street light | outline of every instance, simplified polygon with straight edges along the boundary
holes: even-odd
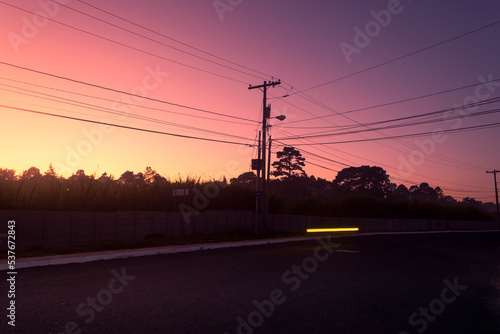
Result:
[[[278,115],[280,116],[270,117],[271,116],[265,118],[268,120],[271,119],[277,119],[281,121],[285,120],[286,118],[286,116],[284,115]],[[269,127],[273,126],[267,123],[266,124],[266,128],[271,128]]]

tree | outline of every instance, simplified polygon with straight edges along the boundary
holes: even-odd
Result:
[[[82,169],[80,169],[78,170],[68,178],[68,182],[82,185],[86,183],[91,179],[93,179],[94,178],[90,176],[85,174],[85,171]]]
[[[313,176],[309,176],[309,191],[311,194],[318,195],[322,195],[326,196],[330,194],[331,194],[332,186],[332,182],[322,178],[317,178]]]
[[[128,170],[122,174],[119,178],[118,181],[122,183],[129,184],[133,184],[135,181],[135,176],[133,171],[128,171]]]
[[[0,181],[4,181],[4,180],[8,181],[12,181],[16,180],[16,171],[12,169],[8,169],[0,168]]]
[[[392,198],[396,200],[404,200],[406,201],[410,199],[410,193],[408,189],[405,185],[401,184],[396,188],[396,189],[393,194]]]
[[[39,169],[35,167],[31,167],[27,170],[23,171],[21,178],[21,179],[26,180],[33,179],[37,179],[42,176]]]
[[[438,185],[435,189],[437,196],[438,200],[441,200],[445,198],[445,196],[443,191]]]
[[[246,172],[241,174],[236,178],[234,178],[230,179],[230,183],[233,184],[234,184],[255,185],[256,181],[256,176],[254,172],[252,171],[250,172]]]
[[[45,177],[53,178],[57,178],[58,176],[52,164],[53,163],[50,163],[49,168],[44,174]]]
[[[146,183],[149,184],[153,183],[157,178],[156,176],[158,175],[157,172],[150,167],[146,167],[143,177]]]
[[[413,200],[436,201],[438,200],[439,196],[439,194],[443,195],[442,190],[438,187],[439,192],[432,188],[428,183],[424,182],[418,186],[414,185],[415,186],[410,187],[411,199]]]
[[[387,198],[392,191],[394,185],[390,182],[389,177],[384,169],[374,166],[362,166],[360,167],[351,167],[345,168],[339,172],[333,182],[335,187],[341,191],[350,194],[348,193],[380,198]]]
[[[467,197],[462,200],[462,204],[471,206],[476,207],[481,207],[483,203],[482,202],[470,197]]]
[[[276,170],[271,173],[273,176],[278,177],[285,176],[287,179],[291,179],[295,177],[303,177],[307,176],[303,168],[305,166],[304,159],[299,151],[293,147],[284,147],[282,152],[277,152],[277,157],[279,160],[272,163],[272,165]]]

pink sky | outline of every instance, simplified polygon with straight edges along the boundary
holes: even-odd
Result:
[[[281,86],[269,89],[270,98],[290,94],[287,98],[270,99],[273,116],[286,115],[286,121],[271,120],[273,139],[310,134],[325,130],[336,131],[337,127],[363,124],[436,111],[472,101],[484,101],[500,96],[500,86],[496,84],[481,88],[481,78],[499,79],[499,24],[405,58],[305,92],[307,96],[295,93],[366,69],[495,22],[500,8],[498,1],[459,2],[448,0],[437,3],[426,1],[315,2],[297,1],[244,1],[218,12],[211,1],[190,2],[178,1],[87,1],[93,5],[183,43],[179,43],[122,21],[75,0],[59,1],[79,13],[52,3],[51,1],[4,1],[30,12],[40,13],[81,31],[40,18],[1,3],[0,36],[1,62],[114,89],[110,91],[0,64],[0,105],[19,109],[1,107],[1,167],[22,171],[34,166],[45,172],[51,162],[65,177],[82,168],[89,174],[106,172],[117,177],[127,170],[138,172],[150,166],[165,176],[233,177],[250,170],[250,161],[257,151],[247,146],[195,140],[117,128],[111,130],[93,124],[35,114],[20,110],[26,109],[164,132],[253,145],[258,132],[262,105],[262,92],[247,88],[275,78],[284,81]],[[452,120],[444,118],[459,114],[455,111],[441,116],[441,122],[360,134],[321,137],[308,140],[280,140],[301,150],[306,159],[306,173],[331,180],[346,166],[376,165],[385,168],[394,183],[410,185],[425,182],[445,189],[445,193],[460,199],[468,196],[487,201],[494,201],[493,178],[485,170],[500,169],[497,141],[500,133],[498,127],[447,134],[445,138],[430,135],[394,140],[318,145],[322,143],[456,129],[500,122],[497,114]],[[438,92],[468,85],[473,87],[423,99],[345,114],[349,119],[335,114]],[[340,45],[356,46],[356,27],[362,30],[378,25],[369,42],[347,58]],[[144,94],[151,98],[212,112],[208,113],[144,99],[131,98],[116,91]],[[95,20],[83,13],[147,36],[148,40]],[[168,45],[239,70],[235,71],[175,50],[159,43]],[[474,112],[498,108],[494,102],[477,108]],[[77,101],[70,105],[40,93]],[[229,63],[188,47],[185,44],[233,62]],[[128,115],[109,114],[103,111],[127,112]],[[377,23],[373,13],[384,21]],[[125,98],[135,105],[126,105]]]

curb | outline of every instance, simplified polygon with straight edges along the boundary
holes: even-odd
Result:
[[[298,237],[296,238],[267,239],[263,240],[214,243],[181,246],[167,246],[129,250],[118,250],[89,253],[81,253],[40,257],[22,258],[16,261],[15,268],[18,269],[44,266],[80,263],[86,263],[96,261],[128,258],[146,256],[170,254],[190,252],[205,250],[211,250],[223,248],[227,248],[249,246],[253,246],[291,242],[310,240],[316,237]],[[0,261],[0,271],[4,271],[9,270],[7,260],[4,259]]]

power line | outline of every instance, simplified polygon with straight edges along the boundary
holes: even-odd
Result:
[[[42,18],[45,20],[49,20],[56,23],[69,28],[98,38],[121,46],[152,56],[183,66],[222,78],[244,84],[248,84],[246,82],[213,72],[206,70],[177,61],[164,57],[160,55],[149,52],[126,44],[88,31],[83,29],[78,28],[61,22],[49,17],[33,12],[29,11],[7,3],[1,0],[0,3],[19,10]]]
[[[82,0],[81,2],[83,2]]]
[[[82,0],[78,0],[79,2],[84,4],[101,12],[105,13],[118,19],[148,31],[165,38],[171,40],[180,44],[188,47],[192,49],[213,57],[227,62],[265,76],[268,77],[274,77],[270,75],[251,68],[237,63],[235,62],[206,51],[168,36],[162,33],[160,33],[143,25],[134,22],[112,13],[94,5],[92,5]]]
[[[99,111],[107,113],[121,116],[125,115],[128,117],[155,123],[160,124],[172,126],[194,131],[207,133],[219,135],[241,139],[247,139],[243,137],[211,130],[200,128],[182,124],[171,122],[165,121],[163,120],[145,116],[128,114],[110,109],[79,101],[58,97],[49,94],[41,93],[4,84],[0,84],[0,85],[14,88],[24,90],[35,93],[35,94],[22,93],[14,90],[2,89],[6,91],[15,93],[34,97],[38,98],[42,98],[38,95],[45,95],[54,98],[44,98],[43,99],[60,103],[63,103],[87,109]],[[63,111],[67,111],[66,110],[49,107],[50,109],[54,109]],[[46,107],[45,105],[40,107]]]
[[[328,149],[337,151],[338,152],[349,155],[364,161],[368,161],[375,164],[376,165],[380,165],[385,166],[390,168],[394,168],[394,167],[375,161],[368,159],[365,157],[361,157],[356,155],[351,152],[348,153],[338,149],[325,145],[321,145],[319,146],[323,146]],[[472,167],[458,167],[456,161],[453,165],[449,165],[441,162],[437,162],[430,159],[428,161],[438,164],[455,168],[466,169],[470,169],[471,171]],[[348,161],[351,165],[344,164],[337,161],[331,161],[338,164],[343,164],[346,166],[351,166],[355,165],[353,162],[348,160],[344,158],[344,161]],[[319,144],[309,139],[305,139],[308,141],[312,143]],[[331,160],[327,158],[322,156],[321,156],[324,160]],[[287,134],[284,131],[278,130],[276,131]],[[473,169],[476,170],[480,168],[481,167],[474,167]],[[326,153],[328,153],[323,150],[321,150],[322,152]],[[283,145],[287,145],[285,143],[281,142]],[[304,151],[303,147],[301,150]],[[316,149],[318,149],[317,146]],[[319,154],[318,157],[320,157]]]
[[[301,144],[304,145],[320,145],[339,144],[352,143],[373,141],[404,138],[431,135],[435,132],[431,131],[429,132],[425,132],[409,134],[383,137],[373,138],[367,138],[361,139],[340,141],[334,142],[319,143],[313,144]],[[441,133],[450,133],[459,132],[489,128],[496,127],[500,126],[500,121],[499,123],[495,123],[479,125],[461,128],[459,129],[452,129],[438,131]]]
[[[73,11],[81,14],[119,29],[140,37],[145,39],[175,50],[182,53],[187,54],[191,56],[231,70],[257,78],[264,79],[263,77],[259,76],[237,69],[217,62],[194,54],[175,47],[154,39],[120,26],[99,18],[92,15],[79,10],[60,3],[53,0],[49,0],[61,6]],[[82,1],[83,4],[89,5],[87,4]]]
[[[479,85],[476,83],[469,85],[460,87],[446,90],[427,94],[419,96],[395,101],[361,108],[349,110],[344,112],[340,112],[336,114],[327,115],[314,117],[315,118],[310,118],[301,120],[297,120],[286,123],[290,124],[298,122],[304,122],[313,120],[326,118],[355,112],[378,108],[387,106],[416,100],[420,99],[448,93],[469,88],[476,87]],[[500,81],[500,79],[495,79],[488,82],[495,82]]]
[[[493,191],[479,190],[460,190],[447,188],[439,187],[443,190],[449,191],[452,192],[457,192],[474,193],[490,193]]]
[[[309,164],[319,167],[323,169],[329,170],[334,172],[338,172],[338,170],[335,170],[331,168],[320,165],[309,161],[307,161],[307,164]]]
[[[368,161],[378,166],[383,166],[393,170],[397,170],[398,168],[363,157],[358,156],[350,152],[348,153],[338,149],[333,148],[324,144],[316,143],[321,146],[325,146],[325,148],[334,150],[357,158],[366,161]],[[442,180],[437,178],[431,177],[427,175],[423,175],[416,173],[412,173],[413,175],[440,182],[440,183],[449,184],[465,187],[471,187],[468,185],[451,181]],[[417,184],[421,181],[417,181],[399,178],[391,175],[392,180],[393,180],[405,183],[410,183]],[[290,146],[299,147],[301,151],[304,151],[300,144],[295,145],[291,145],[281,142],[279,143],[285,146]],[[316,155],[326,161],[332,160],[322,156]],[[478,189],[489,189],[486,187],[475,187]],[[278,131],[283,133],[285,131],[279,130]],[[339,163],[336,161],[331,161],[334,163]],[[352,166],[356,164],[351,162]],[[312,140],[308,140],[309,142],[313,142]],[[437,161],[433,163],[438,163]],[[433,162],[432,160],[429,161]]]
[[[448,162],[448,161],[452,163],[451,165],[444,163],[435,161],[429,158],[428,161],[438,164],[455,168],[465,169],[472,170],[483,170],[483,167],[476,166],[454,159],[443,156],[442,157],[438,155],[435,157],[438,158]],[[309,139],[305,139],[310,143],[314,143],[319,146],[323,146],[327,149],[342,153],[356,158],[364,161],[368,161],[377,165],[383,166],[387,167],[391,169],[397,169],[395,167],[375,161],[362,157],[356,155],[351,152],[348,153],[333,147],[326,145],[322,145]],[[291,134],[278,128],[274,130],[285,134]],[[344,161],[347,161],[351,163],[351,165],[356,165],[352,162],[344,158]],[[414,173],[416,175],[425,177],[433,179],[433,178]],[[438,179],[434,179],[443,182],[448,183],[451,181],[443,181]],[[407,180],[399,179],[403,182],[407,182]],[[452,183],[462,186],[464,185],[451,182]],[[323,149],[322,152],[327,153]],[[463,167],[459,167],[460,164]],[[285,145],[287,144],[281,143]],[[317,147],[314,148],[318,149]],[[303,150],[303,148],[300,149]]]
[[[123,102],[122,104],[133,107],[158,111],[180,115],[188,117],[193,117],[199,119],[204,119],[216,121],[237,124],[248,125],[250,124],[236,121],[221,119],[214,118],[203,116],[184,113],[158,108],[151,107],[127,102]],[[100,100],[111,102],[116,102],[116,100],[95,96],[76,92],[37,84],[27,82],[4,77],[0,77],[0,79],[20,83],[27,85],[56,91],[90,98]],[[54,97],[53,95],[37,92],[14,86],[3,84],[1,84],[5,86],[24,90]],[[66,99],[72,101],[76,100]],[[64,99],[60,97],[56,98]],[[252,123],[256,123],[253,120]]]
[[[394,62],[411,56],[428,50],[438,46],[446,44],[450,42],[469,35],[477,32],[491,27],[500,23],[500,20],[494,22],[481,27],[445,40],[431,45],[427,47],[406,54],[384,62],[350,74],[344,76],[321,84],[293,93],[289,94],[290,96],[301,93],[324,86],[359,74],[363,73]]]
[[[139,95],[122,91],[116,89],[103,86],[82,81],[61,76],[28,68],[0,61],[0,64],[24,70],[64,80],[97,88],[131,96],[143,99],[179,107],[211,114],[234,119],[242,120],[254,123],[256,122],[253,120],[244,118],[220,113],[202,109],[183,105],[166,101],[144,96]]]
[[[346,116],[342,113],[340,113],[312,98],[305,94],[304,92],[331,83],[353,76],[384,65],[400,59],[402,59],[429,49],[449,42],[456,39],[460,38],[478,31],[485,29],[494,25],[500,23],[500,20],[495,22],[474,30],[449,39],[422,49],[394,59],[371,67],[348,75],[331,81],[326,83],[293,93],[286,95],[288,96],[297,94],[301,94],[299,96],[328,110],[333,111],[337,115],[341,115],[351,121],[361,125],[360,123]],[[412,146],[407,143],[401,142],[396,139],[398,138],[391,138],[397,141],[401,144],[410,147]],[[396,148],[390,147],[394,150]]]
[[[332,111],[333,112],[337,114],[339,114],[337,111],[325,105],[320,103],[321,102],[316,102],[316,104],[320,105],[320,106]],[[341,115],[345,118],[354,123],[357,123],[358,125],[362,125],[362,124],[348,117],[349,116]],[[302,108],[298,108],[308,113],[309,114],[316,116],[312,113]],[[328,120],[325,121],[335,126],[338,126]],[[301,97],[306,94],[301,94],[300,97]],[[386,146],[385,144],[381,144],[381,145]],[[285,103],[289,103],[287,102],[285,101]],[[359,136],[363,137],[362,135]],[[391,148],[394,149],[396,148]]]
[[[294,137],[278,138],[282,140],[313,138],[326,137],[353,134],[363,133],[366,132],[382,130],[400,128],[404,127],[422,125],[452,120],[464,118],[461,114],[447,118],[446,120],[441,119],[437,119],[425,120],[409,123],[397,124],[374,128],[360,129],[348,131],[340,132],[315,133],[315,134],[292,136]],[[465,117],[474,117],[488,115],[500,112],[500,109],[493,109],[489,110],[472,113]],[[386,122],[394,122],[390,120]]]
[[[437,181],[442,184],[451,184],[466,187],[470,187],[470,185],[463,184],[450,181],[443,180],[428,176],[415,173],[413,173],[414,175]],[[393,175],[390,177],[392,181],[398,181],[403,183],[416,184],[422,183],[420,181],[411,180],[399,178]],[[387,167],[391,169],[397,169],[392,166],[363,158],[359,157],[358,158],[366,160],[371,162],[378,166],[383,166]],[[467,192],[471,193],[478,192],[489,192],[491,191],[475,190],[461,190],[461,192]],[[330,161],[332,160],[325,157],[318,155],[314,155],[317,157],[326,161]],[[441,189],[454,192],[460,192],[457,190],[446,188],[441,187]],[[294,147],[300,147],[301,152],[307,152],[302,148],[298,145],[294,145]],[[485,187],[475,187],[478,189],[488,189]],[[281,142],[279,143],[285,146],[291,146]],[[336,161],[332,161],[334,163],[339,163]],[[347,167],[351,167],[350,165],[346,165]],[[310,161],[307,163],[312,164]],[[339,171],[333,170],[337,172]]]
[[[500,97],[496,98],[490,99],[487,100],[462,106],[459,108],[448,108],[416,115],[396,118],[380,121],[365,123],[361,123],[358,125],[350,125],[342,126],[340,130],[354,130],[350,132],[337,132],[323,131],[315,132],[303,135],[297,135],[296,138],[302,138],[313,137],[318,134],[334,135],[341,134],[349,134],[355,132],[363,132],[376,130],[381,128],[369,128],[369,126],[377,125],[412,119],[419,118],[424,118],[430,116],[437,116],[448,111],[454,111],[457,109],[465,109],[493,103],[500,102]],[[395,127],[401,127],[425,124],[451,120],[469,117],[475,115],[481,115],[490,113],[493,111],[482,111],[480,112],[471,113],[465,116],[459,115],[449,117],[445,120],[432,118],[415,122],[409,122],[393,125]],[[362,130],[358,128],[367,128]]]
[[[318,156],[327,161],[342,165],[349,167],[350,166],[355,165],[355,163],[345,158],[329,153],[324,150],[320,149],[316,146],[314,148],[324,153],[337,158],[342,159],[345,161],[350,163],[350,165],[343,162],[338,161],[318,155]],[[331,150],[338,152],[342,154],[348,154],[347,152],[340,150],[340,149],[325,145],[317,145],[320,146],[324,146],[326,149]],[[367,159],[361,157],[354,154],[349,154],[352,156],[361,160],[367,160]],[[276,141],[285,146],[292,146],[278,140]],[[312,140],[308,139],[304,141],[317,144],[317,143]],[[290,133],[279,129],[277,131],[285,134]],[[369,160],[368,160],[374,163],[378,163],[377,162]],[[303,148],[300,149],[305,152]],[[299,146],[300,148],[300,144],[298,144]]]
[[[316,102],[315,103],[322,107],[327,109],[337,114],[342,116],[350,121],[359,125],[359,127],[365,127],[369,129],[370,129],[368,126],[361,123],[325,105],[306,95],[305,93],[301,93],[299,96],[305,95],[307,96],[307,100],[311,100]],[[402,145],[406,146],[406,147],[414,149],[416,147],[397,139],[393,139],[393,140]],[[452,159],[440,155],[436,155],[436,159],[437,158],[450,161]],[[382,145],[397,151],[400,152],[404,152],[394,147],[380,143]],[[384,133],[379,130],[374,130],[376,131],[380,134],[385,136],[385,133]],[[465,165],[467,163],[460,162],[456,159],[455,161]],[[356,128],[356,125],[353,125],[352,128]],[[366,138],[364,136],[360,135],[362,138]],[[332,123],[330,122],[327,120],[328,123]],[[462,108],[464,107],[463,105]]]
[[[104,122],[85,119],[62,115],[55,114],[33,110],[22,108],[15,107],[11,106],[0,105],[0,107],[10,109],[22,111],[48,116],[66,119],[90,123],[110,126],[120,128],[145,132],[165,135],[188,139],[193,139],[205,141],[246,146],[252,147],[254,145],[236,142],[227,141],[215,139],[199,137],[177,134],[159,131],[152,130],[133,127],[127,126]]]
[[[449,165],[445,163],[434,161],[431,159],[428,161],[438,164],[455,168],[465,169],[472,170],[470,169],[476,170],[484,168],[467,164],[463,162],[449,158],[445,157],[441,157],[437,156],[437,158],[440,158],[446,161],[452,160],[453,164]],[[351,152],[348,153],[333,147],[315,142],[309,139],[306,139],[308,142],[313,143],[319,146],[323,146],[327,149],[336,151],[344,154],[348,154],[348,155],[364,161],[368,161],[375,164],[375,165],[379,165],[387,167],[391,169],[398,169],[392,166],[368,159],[365,157],[361,157],[356,155]],[[284,134],[288,134],[286,132],[280,129],[275,129],[275,130]],[[348,161],[352,165],[356,164],[344,158],[344,161]],[[463,167],[457,167],[462,163]],[[420,176],[424,176],[415,173],[413,174]],[[288,145],[282,142],[280,144]],[[329,158],[324,157],[322,157],[327,160]],[[400,180],[406,183],[406,180]],[[323,149],[322,152],[327,153]],[[300,146],[300,144],[296,144],[298,145],[293,146]],[[333,162],[338,163],[338,160]],[[302,148],[301,146],[301,150],[305,150]],[[447,180],[443,182],[448,182]],[[442,181],[437,179],[435,180]],[[314,148],[318,149],[317,147]]]
[[[364,126],[359,122],[345,115],[341,114],[337,111],[322,103],[310,97],[306,94],[304,93],[300,93],[299,97],[301,97],[322,107],[328,110],[333,112],[338,115],[340,115],[348,120],[361,126]],[[378,144],[397,151],[399,152],[403,152],[401,150],[383,143],[378,142]],[[404,146],[413,148],[410,144],[403,142],[400,141],[396,139],[392,139],[395,141]],[[386,134],[380,131],[376,131],[382,135]],[[358,134],[361,138],[367,138],[360,134]],[[327,120],[327,122],[332,124],[331,122]]]
[[[336,164],[347,167],[351,167],[351,165],[346,164],[342,162],[336,161],[332,159],[316,154],[309,151],[307,151],[301,148],[301,152],[302,152],[311,156]],[[278,140],[274,140],[278,143],[284,146],[290,146],[285,143]]]

